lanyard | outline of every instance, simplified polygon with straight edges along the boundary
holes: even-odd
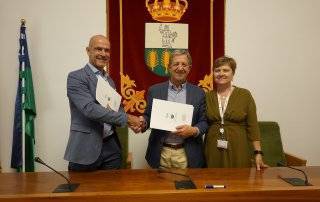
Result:
[[[221,96],[217,93],[219,107],[219,111],[221,118],[221,125],[225,124],[224,123],[224,116],[228,103],[230,95],[230,94],[232,90],[230,90],[226,97],[225,96],[225,100],[223,104],[222,101],[222,96]]]

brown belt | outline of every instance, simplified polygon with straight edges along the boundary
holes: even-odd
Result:
[[[182,144],[173,144],[163,143],[164,148],[165,147],[168,147],[174,149],[179,149],[184,147],[184,145]]]

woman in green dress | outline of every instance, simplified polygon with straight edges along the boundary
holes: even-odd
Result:
[[[250,92],[246,89],[238,87],[232,85],[232,82],[236,67],[236,63],[234,59],[229,57],[224,56],[216,59],[213,69],[214,80],[216,88],[206,94],[207,112],[207,116],[209,124],[209,129],[205,139],[205,152],[207,164],[208,167],[250,167],[253,165],[251,159],[254,159],[255,167],[259,170],[266,166],[263,162],[262,158],[263,152],[261,151],[260,136],[256,112],[256,108],[254,100]],[[253,150],[251,148],[249,144],[252,144]]]

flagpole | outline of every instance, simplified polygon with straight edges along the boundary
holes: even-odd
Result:
[[[21,105],[22,113],[22,146],[22,172],[25,172],[25,111],[23,106],[25,101],[25,95],[26,94],[22,93],[22,107]],[[25,72],[25,62],[23,61],[21,65],[22,73]],[[22,89],[24,89],[25,85],[25,79],[26,78],[22,77]],[[25,23],[26,23],[25,19],[21,19],[21,26],[24,26],[25,28]],[[22,55],[26,54],[25,53],[23,49],[22,51]],[[21,32],[20,35],[20,40],[22,36],[21,37]],[[20,48],[22,48],[21,46]]]

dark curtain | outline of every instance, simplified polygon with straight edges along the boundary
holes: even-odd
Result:
[[[108,17],[109,25],[108,29],[111,45],[111,61],[109,71],[110,75],[114,80],[118,89],[122,94],[123,98],[123,103],[126,110],[136,114],[142,113],[145,106],[146,93],[149,86],[153,84],[167,80],[169,78],[157,76],[149,70],[145,63],[144,57],[145,39],[145,23],[150,22],[158,22],[153,20],[145,5],[145,0],[113,0],[109,0],[108,5]],[[174,23],[185,23],[189,24],[189,50],[191,54],[193,62],[192,69],[187,81],[199,86],[199,82],[211,74],[211,61],[210,57],[212,53],[214,59],[220,56],[224,55],[224,24],[225,0],[213,0],[213,40],[210,39],[210,0],[188,0],[188,9],[179,21]],[[120,27],[120,1],[122,4],[122,19],[123,55],[123,72],[120,71],[120,38],[121,34]],[[210,48],[212,42],[213,44],[213,53]],[[121,86],[121,73],[123,74]]]

